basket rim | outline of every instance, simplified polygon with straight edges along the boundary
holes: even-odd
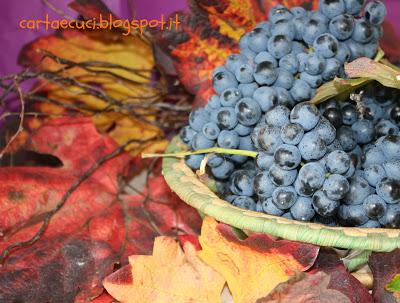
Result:
[[[173,158],[164,158],[162,171],[165,179],[170,188],[186,203],[197,209],[206,215],[210,216],[221,222],[238,228],[266,234],[290,240],[314,244],[321,246],[337,247],[347,249],[356,249],[376,251],[391,251],[400,247],[400,229],[370,228],[344,227],[331,227],[316,223],[298,221],[253,211],[246,210],[233,206],[228,202],[221,199],[204,184],[199,179],[195,173],[186,165],[183,159]],[[185,146],[177,135],[171,141],[167,149],[167,153],[179,152],[185,150]]]

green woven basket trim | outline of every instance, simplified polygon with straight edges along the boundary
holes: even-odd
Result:
[[[219,221],[241,229],[246,229],[255,232],[264,233],[290,240],[299,241],[324,246],[352,249],[358,249],[374,251],[390,251],[396,248],[400,248],[400,229],[330,227],[313,223],[296,221],[252,211],[244,210],[233,206],[229,203],[221,199],[212,192],[205,184],[201,182],[193,171],[185,164],[183,159],[173,158],[163,158],[163,174],[170,188],[185,202],[205,214],[214,218]],[[177,136],[171,142],[167,150],[168,153],[181,151],[186,148]]]

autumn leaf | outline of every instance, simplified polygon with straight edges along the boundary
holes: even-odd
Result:
[[[373,287],[373,295],[375,302],[379,302],[392,303],[400,302],[400,297],[398,293],[394,293],[387,290],[386,286],[394,279],[396,275],[400,273],[400,250],[398,249],[388,253],[372,253],[369,259],[368,263],[373,275],[374,282]]]
[[[328,288],[331,278],[330,276],[322,272],[318,272],[313,275],[307,274],[299,275],[286,282],[279,284],[267,297],[258,299],[256,303],[315,303],[319,302],[330,303],[351,303],[351,300],[345,295],[337,290]]]
[[[247,302],[254,302],[259,298],[266,296],[276,285],[287,280],[297,271],[304,271],[311,267],[317,256],[319,248],[310,244],[306,244],[284,240],[274,240],[270,236],[263,234],[252,234],[247,239],[243,240],[238,239],[230,226],[223,224],[219,224],[212,218],[206,217],[203,222],[202,230],[199,239],[202,249],[199,253],[200,258],[220,273],[226,280],[233,297],[234,303]]]
[[[195,105],[205,104],[213,92],[210,78],[213,69],[224,63],[228,55],[239,52],[238,42],[241,35],[250,30],[259,22],[267,20],[269,9],[278,4],[283,4],[289,7],[302,5],[308,9],[315,8],[318,1],[314,0],[266,0],[262,1],[248,0],[243,1],[235,0],[212,1],[208,0],[192,1],[188,3],[191,10],[190,14],[180,13],[181,30],[174,32],[159,32],[157,38],[159,43],[167,53],[171,55],[180,80],[188,91],[196,95]]]
[[[44,113],[57,114],[73,109],[78,110],[92,117],[94,122],[100,131],[109,133],[120,145],[132,139],[151,140],[151,143],[133,143],[127,149],[133,150],[133,155],[141,151],[135,149],[163,150],[167,143],[157,115],[161,111],[149,105],[159,101],[165,93],[163,86],[152,80],[155,66],[151,44],[138,34],[124,36],[122,32],[117,30],[113,31],[107,29],[93,31],[87,30],[67,29],[52,35],[41,37],[25,46],[21,52],[19,59],[20,64],[39,73],[39,82],[36,86],[36,92],[40,94],[46,93],[45,98],[36,95],[29,98],[40,103],[39,110]],[[72,7],[77,10],[90,16],[102,13],[108,16],[106,7],[99,1],[74,1]]]
[[[151,177],[147,184],[152,190],[147,189],[134,195],[118,195],[122,190],[120,180],[130,165],[131,157],[124,153],[109,160],[97,168],[94,173],[73,192],[62,208],[55,212],[42,236],[33,244],[14,251],[9,255],[0,269],[0,288],[1,298],[7,302],[25,302],[28,297],[30,303],[55,302],[87,302],[103,293],[102,279],[113,271],[116,263],[126,264],[128,256],[134,254],[147,254],[151,252],[154,238],[161,235],[198,234],[201,220],[197,212],[179,199],[169,188],[161,176]],[[0,193],[0,229],[2,233],[0,244],[0,253],[13,244],[31,239],[41,226],[44,216],[55,209],[60,200],[76,181],[84,175],[97,161],[117,148],[116,143],[110,138],[98,133],[90,118],[86,117],[50,119],[32,131],[25,148],[42,155],[51,155],[58,158],[61,166],[53,167],[0,167],[0,175],[2,182]],[[103,295],[101,299],[107,301],[107,296]]]
[[[397,293],[400,295],[400,274],[398,274],[386,285],[386,289],[392,292]]]
[[[137,255],[129,257],[129,264],[106,278],[104,282],[104,286],[109,293],[121,303],[138,302],[155,302],[172,302],[176,303],[197,302],[219,302],[222,289],[225,283],[224,278],[197,257],[196,248],[190,241],[183,242],[183,250],[175,240],[169,237],[159,237],[155,239],[152,256],[139,256]]]

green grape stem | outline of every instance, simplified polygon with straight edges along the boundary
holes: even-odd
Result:
[[[217,147],[213,147],[213,148],[204,149],[193,151],[189,151],[173,153],[158,154],[156,153],[149,153],[141,154],[142,158],[155,158],[166,157],[183,158],[190,155],[205,154],[213,153],[224,154],[239,155],[246,156],[254,158],[258,155],[258,152],[247,150],[230,149]]]

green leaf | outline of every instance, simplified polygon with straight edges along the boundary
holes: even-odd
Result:
[[[400,292],[400,274],[397,274],[386,286],[385,288],[389,291],[394,292]]]

